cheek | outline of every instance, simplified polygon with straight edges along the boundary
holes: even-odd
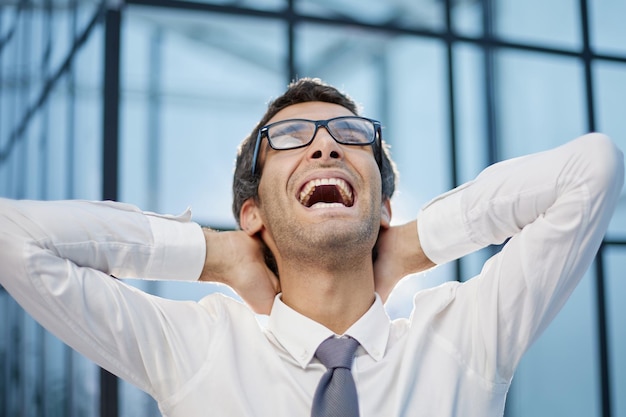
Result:
[[[289,177],[289,173],[286,169],[285,165],[276,160],[273,160],[264,167],[259,185],[259,197],[262,201],[267,202],[278,199],[285,191],[287,187],[286,182]]]
[[[293,172],[297,169],[299,162],[300,164],[302,149],[295,149],[293,150],[275,151],[268,154],[263,168],[260,186],[264,185],[270,190],[278,191],[278,188],[292,177]]]
[[[356,152],[352,154],[349,162],[360,171],[363,178],[369,181],[372,186],[380,188],[382,183],[381,180],[381,173],[371,149],[365,148],[357,149],[361,152]]]

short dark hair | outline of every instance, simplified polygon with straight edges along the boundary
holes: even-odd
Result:
[[[284,108],[296,104],[315,101],[331,103],[340,105],[359,116],[357,105],[348,95],[327,84],[316,78],[303,78],[289,84],[285,93],[269,103],[266,113],[248,136],[241,143],[238,150],[233,181],[233,203],[232,208],[236,221],[240,225],[240,213],[243,203],[250,198],[258,199],[258,190],[261,174],[252,175],[253,156],[255,143],[259,129],[266,125],[271,118]],[[391,159],[387,144],[381,140],[381,151],[382,157],[381,166],[382,194],[383,198],[391,198],[395,190],[396,178],[396,172],[395,165]],[[256,170],[261,172],[261,168]]]

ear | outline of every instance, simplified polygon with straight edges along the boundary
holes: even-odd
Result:
[[[384,198],[381,209],[381,221],[380,226],[385,229],[389,229],[390,225],[392,214],[390,199],[388,198]]]
[[[263,229],[264,224],[261,216],[260,211],[256,202],[253,198],[248,198],[243,204],[240,211],[240,223],[241,227],[247,234],[251,236],[256,234]]]

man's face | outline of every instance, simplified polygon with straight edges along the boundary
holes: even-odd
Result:
[[[371,251],[376,239],[381,222],[387,224],[389,215],[387,202],[383,205],[381,201],[381,183],[380,172],[370,145],[363,146],[341,145],[332,138],[325,128],[320,128],[311,144],[302,148],[286,150],[273,150],[265,138],[262,142],[259,160],[262,167],[262,174],[259,186],[259,204],[255,204],[261,223],[259,230],[270,249],[283,255],[291,250],[315,253],[317,249],[336,249],[350,245],[362,245]],[[297,118],[315,120],[322,120],[342,116],[354,116],[351,112],[340,105],[321,102],[307,102],[290,106],[278,112],[268,123]]]

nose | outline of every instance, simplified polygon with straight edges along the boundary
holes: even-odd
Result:
[[[341,144],[335,141],[333,137],[329,133],[325,127],[319,127],[312,142],[309,146],[308,153],[309,159],[315,159],[323,161],[330,159],[343,159],[344,151]]]

